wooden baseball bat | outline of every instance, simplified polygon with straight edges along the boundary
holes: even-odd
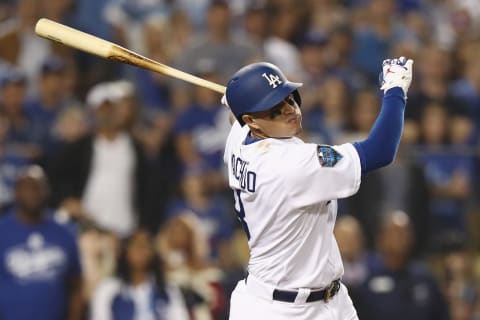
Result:
[[[116,44],[92,35],[42,17],[36,24],[35,29],[36,34],[47,39],[52,40],[79,50],[83,51],[105,58],[129,64],[160,73],[203,87],[210,89],[223,94],[226,90],[225,86],[212,82],[163,64],[143,56]]]

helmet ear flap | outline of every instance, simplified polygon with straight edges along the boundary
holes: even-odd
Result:
[[[295,100],[299,107],[301,107],[302,99],[301,101],[301,96],[298,90],[299,89],[297,89],[292,92],[294,100]]]

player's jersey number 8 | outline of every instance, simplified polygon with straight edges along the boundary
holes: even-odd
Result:
[[[245,212],[243,204],[241,198],[241,190],[236,190],[234,191],[235,205],[235,210],[237,214],[237,216],[247,236],[247,239],[250,240],[250,232],[247,224],[245,220]]]

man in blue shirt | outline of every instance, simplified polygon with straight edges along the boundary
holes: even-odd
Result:
[[[81,319],[82,313],[81,272],[78,252],[75,237],[64,227],[46,217],[46,206],[48,194],[48,185],[44,174],[41,168],[37,166],[29,166],[17,179],[15,189],[15,205],[13,210],[8,214],[0,219],[0,320],[21,320],[25,319],[48,320],[72,320]]]
[[[368,275],[363,284],[357,288],[355,304],[357,308],[360,319],[378,320],[382,319],[397,320],[407,319],[412,320],[450,320],[448,305],[438,285],[432,275],[424,265],[411,260],[412,248],[414,242],[411,223],[407,214],[401,211],[396,211],[385,215],[380,225],[377,241],[377,245],[379,252],[378,256],[371,256],[367,262]]]

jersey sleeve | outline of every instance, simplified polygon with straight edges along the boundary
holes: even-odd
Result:
[[[292,203],[297,207],[312,205],[320,202],[348,197],[354,194],[358,191],[361,180],[361,166],[359,156],[352,144],[348,143],[337,146],[324,146],[312,144],[302,144],[287,148],[284,155],[283,168],[286,189]]]

